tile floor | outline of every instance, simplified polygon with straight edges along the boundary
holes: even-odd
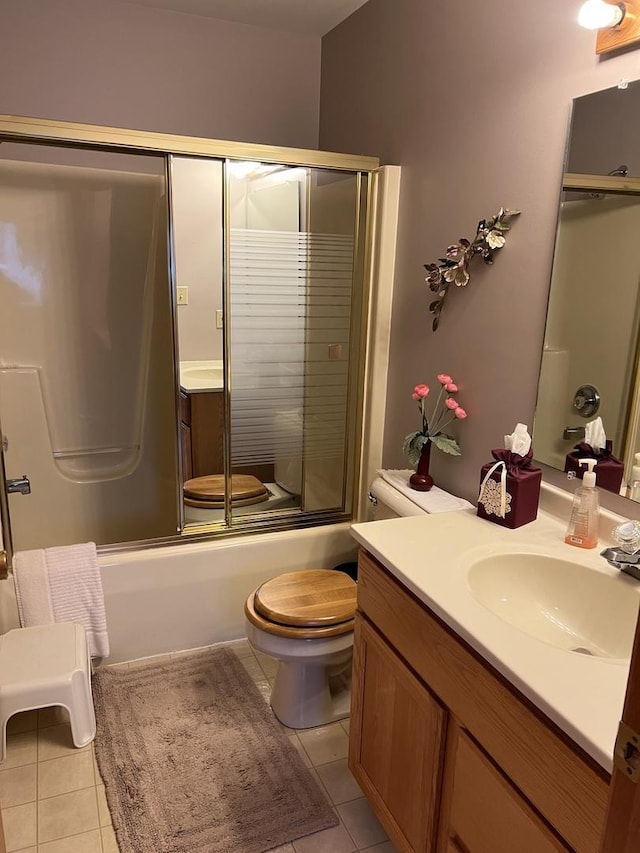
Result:
[[[7,759],[0,769],[0,800],[8,853],[119,853],[107,805],[103,786],[94,757],[93,745],[79,750],[73,747],[63,709],[52,708],[16,715],[9,721],[7,739]],[[299,730],[285,729],[341,821],[337,827],[300,839],[277,849],[274,853],[353,853],[360,850],[369,853],[394,853],[394,849],[347,768],[348,720],[315,729]],[[255,654],[246,641],[229,643],[268,702],[276,665],[272,659],[259,653]],[[135,662],[123,666],[137,666]]]

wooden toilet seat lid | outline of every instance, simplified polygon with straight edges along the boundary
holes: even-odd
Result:
[[[272,622],[287,626],[316,627],[337,625],[353,620],[356,606],[356,583],[344,572],[326,569],[313,569],[284,573],[262,584],[256,591],[254,597],[254,606],[257,613]]]
[[[185,501],[188,505],[215,508],[224,508],[225,476],[220,474],[197,477],[184,482],[183,489]],[[241,506],[268,500],[269,492],[262,482],[252,475],[241,475],[235,474],[231,476],[232,506]]]
[[[254,604],[255,594],[251,593],[245,603],[245,614],[247,618],[253,625],[269,634],[289,639],[308,640],[330,639],[352,633],[355,625],[355,618],[339,624],[321,627],[298,627],[281,625],[265,618],[256,612]]]

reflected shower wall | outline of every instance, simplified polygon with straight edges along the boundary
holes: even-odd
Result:
[[[536,414],[534,443],[536,458],[555,467],[563,468],[565,455],[580,439],[562,439],[565,427],[583,427],[593,417],[583,418],[573,407],[574,393],[584,384],[594,385],[602,396],[597,415],[602,417],[607,436],[612,440],[615,455],[622,455],[629,411],[629,395],[634,383],[636,350],[640,320],[640,304],[637,272],[640,268],[640,202],[636,197],[612,196],[593,198],[583,196],[563,201],[561,207]],[[584,304],[594,310],[577,310]]]
[[[0,342],[0,417],[7,442],[7,477],[30,476],[32,495],[10,497],[10,509],[16,549],[96,539],[99,544],[173,534],[177,530],[175,413],[172,344],[166,240],[167,225],[164,162],[163,158],[3,145],[0,166],[0,302],[4,314]]]

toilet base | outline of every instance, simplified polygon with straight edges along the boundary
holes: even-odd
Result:
[[[271,697],[271,707],[277,718],[288,728],[303,729],[324,725],[348,717],[350,712],[350,678],[328,678],[327,666],[311,666],[293,661],[280,661]],[[348,672],[350,668],[350,660],[340,668]]]

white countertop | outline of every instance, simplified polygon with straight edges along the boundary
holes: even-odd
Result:
[[[563,543],[566,523],[547,512],[540,511],[536,521],[515,530],[509,530],[477,517],[474,509],[433,515],[427,515],[355,524],[351,529],[356,540],[371,553],[404,585],[503,675],[606,770],[611,772],[613,750],[625,694],[629,668],[628,662],[588,656],[560,649],[532,637],[504,621],[476,599],[466,579],[470,566],[484,557],[502,553],[535,553],[579,563],[611,576],[626,586],[630,595],[640,595],[640,584],[623,575],[599,556],[600,548],[587,551]]]
[[[198,361],[181,361],[179,367],[180,386],[187,393],[220,392],[223,388],[223,362],[219,360],[200,360]]]

